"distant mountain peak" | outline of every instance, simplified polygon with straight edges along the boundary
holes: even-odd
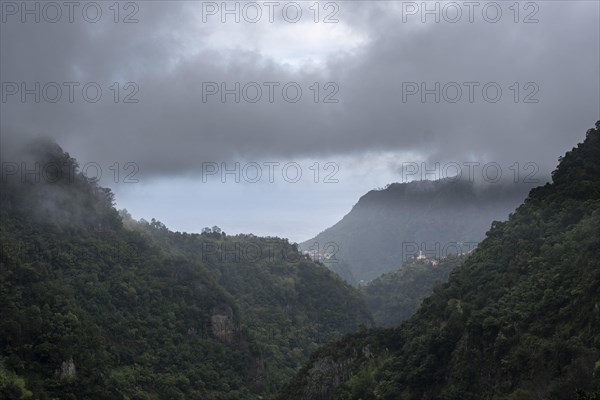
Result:
[[[433,181],[428,180],[403,183],[393,183],[381,190],[373,190],[363,195],[349,213],[341,220],[312,239],[301,244],[302,249],[335,247],[338,265],[326,261],[329,267],[351,283],[356,284],[361,281],[369,281],[384,273],[396,269],[413,254],[407,251],[416,247],[425,252],[435,252],[438,257],[444,257],[449,248],[455,249],[459,243],[472,243],[482,240],[492,221],[506,219],[511,211],[526,197],[531,185],[510,183],[478,184],[465,180],[453,181],[448,179]]]

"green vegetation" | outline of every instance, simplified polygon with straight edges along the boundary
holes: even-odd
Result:
[[[246,235],[226,236],[215,227],[200,234],[189,234],[169,231],[158,222],[143,222],[133,225],[134,229],[144,233],[148,238],[174,257],[182,257],[205,266],[211,278],[234,299],[240,315],[240,330],[249,334],[264,346],[260,347],[261,360],[267,360],[263,374],[269,393],[276,391],[320,345],[341,338],[341,334],[356,331],[360,325],[371,326],[372,320],[360,292],[349,286],[323,266],[314,263],[306,256],[299,253],[296,245],[278,238],[262,238]]]
[[[46,169],[54,174],[37,182],[30,175],[25,182],[15,175],[3,181],[0,194],[0,399],[229,399],[234,400],[268,398],[305,362],[313,349],[372,322],[359,292],[344,283],[326,268],[300,255],[295,245],[278,238],[231,237],[213,229],[202,234],[171,233],[161,222],[135,222],[113,208],[113,193],[74,173],[77,162],[53,143],[39,142],[30,147],[29,159],[62,167]],[[229,249],[242,247],[238,258]]]
[[[506,222],[494,222],[485,239],[465,261],[451,272],[449,282],[435,290],[411,319],[394,329],[369,331],[353,335],[319,350],[281,394],[281,400],[305,399],[466,400],[596,399],[600,387],[600,121],[588,131],[584,142],[565,154],[553,174],[553,183],[532,190],[526,200]]]
[[[432,264],[432,260],[411,260],[402,265],[397,271],[387,273],[365,285],[359,288],[364,295],[376,325],[380,327],[393,327],[408,319],[416,312],[422,301],[432,293],[436,285],[445,283],[452,269],[464,260],[465,256],[451,255]]]
[[[449,254],[448,247],[454,249],[457,243],[465,243],[458,252],[467,252],[483,239],[492,221],[506,219],[511,211],[523,201],[532,184],[494,184],[484,183],[478,186],[466,177],[458,181],[441,180],[435,181],[417,181],[406,183],[394,183],[381,190],[373,190],[364,195],[343,219],[314,238],[301,244],[302,249],[314,253],[332,253],[338,263],[328,262],[324,263],[351,284],[356,285],[373,280],[384,273],[393,271],[418,250],[433,250],[438,258]]]

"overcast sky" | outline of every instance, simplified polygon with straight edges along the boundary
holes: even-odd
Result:
[[[3,150],[18,142],[41,135],[51,137],[94,175],[99,166],[103,183],[116,191],[118,208],[127,208],[135,218],[157,218],[174,230],[198,232],[205,226],[219,225],[225,232],[283,236],[297,242],[310,238],[344,216],[363,193],[390,183],[421,178],[422,166],[434,171],[422,177],[433,178],[454,174],[458,164],[464,177],[470,172],[481,178],[485,164],[494,164],[483,183],[489,183],[498,166],[505,178],[514,178],[516,162],[521,182],[529,173],[543,181],[557,164],[557,158],[576,144],[600,117],[600,1],[589,1],[468,2],[415,2],[376,1],[290,2],[243,2],[157,1],[77,3],[2,1],[0,43],[2,94],[0,130]]]

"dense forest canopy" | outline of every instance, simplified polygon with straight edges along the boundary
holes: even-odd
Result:
[[[451,271],[465,259],[467,255],[451,254],[439,260],[435,258],[412,259],[401,266],[398,270],[384,274],[367,284],[359,288],[364,295],[376,325],[380,327],[391,327],[396,326],[413,315],[417,310],[423,300],[433,292],[435,286],[446,282]]]
[[[44,176],[9,174],[3,179],[0,195],[0,307],[0,398],[7,399],[254,399],[271,397],[316,348],[364,325],[373,324],[359,292],[343,282],[325,267],[313,262],[285,239],[252,237],[245,235],[229,236],[214,228],[197,235],[170,231],[160,221],[133,221],[126,211],[116,212],[113,193],[80,175],[76,161],[55,144],[44,140],[32,143],[21,157],[44,166],[53,165]]]
[[[448,283],[437,288],[412,318],[396,328],[365,332],[347,337],[316,352],[311,360],[281,394],[280,399],[326,400],[371,399],[400,400],[478,400],[482,399],[523,400],[540,399],[554,400],[599,398],[600,384],[600,120],[594,129],[588,130],[584,142],[565,154],[553,174],[553,182],[534,189],[506,222],[494,222],[479,246],[462,264],[453,270]]]
[[[356,289],[284,238],[228,235],[215,225],[197,234],[170,231],[161,221],[134,221],[126,210],[116,211],[112,192],[79,174],[76,160],[54,143],[39,140],[27,148],[26,159],[57,166],[44,179],[8,174],[2,178],[0,218],[0,399],[207,399],[398,400],[561,399],[596,400],[600,391],[600,120],[581,143],[563,156],[549,183],[534,190],[505,222],[494,221],[477,249],[454,257],[412,257],[398,269]],[[389,329],[371,329],[375,323]],[[338,273],[349,267],[341,262]]]

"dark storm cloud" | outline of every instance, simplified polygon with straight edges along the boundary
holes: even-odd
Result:
[[[350,51],[328,52],[323,69],[292,68],[256,48],[214,46],[214,31],[241,30],[250,38],[267,28],[271,45],[284,46],[277,37],[287,26],[276,23],[264,28],[250,24],[202,24],[193,14],[199,3],[185,2],[139,2],[138,24],[91,23],[22,24],[10,19],[2,24],[1,51],[2,82],[98,82],[103,90],[103,99],[94,105],[77,98],[73,104],[63,101],[53,104],[9,100],[2,104],[2,142],[4,146],[14,137],[24,138],[41,134],[51,136],[78,158],[111,164],[113,160],[138,162],[145,174],[175,174],[199,170],[202,161],[308,157],[357,154],[370,150],[412,152],[432,161],[466,161],[480,159],[505,163],[533,161],[546,172],[555,165],[557,156],[574,145],[599,116],[599,78],[600,60],[598,2],[577,1],[573,2],[538,2],[537,23],[515,23],[506,4],[501,22],[489,23],[476,13],[474,24],[463,19],[456,23],[418,22],[419,16],[411,16],[408,23],[402,22],[402,2],[340,3],[339,19],[368,40]],[[202,82],[237,82],[297,82],[303,90],[303,100],[293,104],[283,100],[279,88],[274,103],[267,102],[265,88],[260,102],[220,103],[214,95],[206,104],[202,100]],[[456,82],[463,87],[463,98],[456,103],[434,102],[432,94],[422,104],[419,93],[403,101],[403,81],[428,84]],[[135,82],[139,88],[137,104],[113,103],[109,86],[114,82]],[[309,88],[314,82],[338,84],[337,104],[314,103]],[[494,104],[483,99],[480,87],[489,82],[497,83],[503,91],[501,100]],[[534,97],[539,103],[523,103],[528,81],[539,90]],[[479,82],[473,103],[468,102],[464,82]],[[519,103],[514,103],[510,86],[517,82],[520,88]]]

